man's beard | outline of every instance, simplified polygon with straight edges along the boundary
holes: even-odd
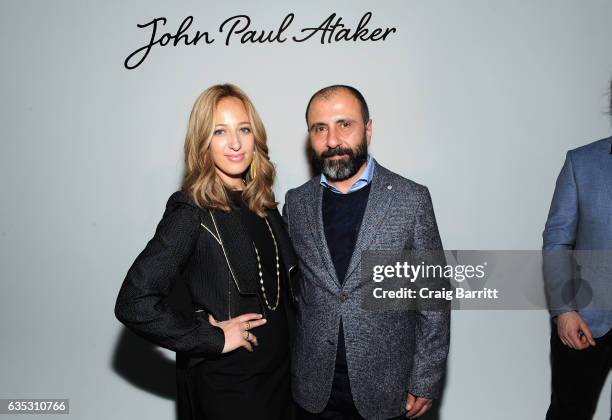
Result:
[[[332,181],[342,181],[351,177],[357,173],[361,167],[367,160],[368,152],[367,147],[368,147],[365,133],[361,142],[355,150],[348,148],[339,148],[326,150],[319,157],[313,149],[312,154],[313,161],[325,176]],[[325,159],[336,155],[347,155],[347,157],[336,159]]]

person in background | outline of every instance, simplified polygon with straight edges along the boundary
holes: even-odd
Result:
[[[591,419],[595,410],[598,398],[612,363],[612,302],[607,298],[611,296],[610,270],[606,278],[588,278],[592,294],[601,303],[578,306],[568,291],[578,285],[572,283],[580,272],[576,272],[572,251],[591,252],[590,262],[582,267],[583,273],[595,267],[595,261],[607,255],[601,250],[612,250],[612,137],[608,137],[568,151],[557,181],[543,235],[543,246],[545,283],[551,318],[551,402],[546,416],[547,420],[574,420]],[[610,109],[612,114],[612,81]]]

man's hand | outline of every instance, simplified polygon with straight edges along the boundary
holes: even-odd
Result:
[[[562,314],[557,317],[557,333],[563,344],[575,350],[582,350],[590,346],[595,346],[596,344],[588,327],[580,315],[575,311],[570,311]]]
[[[416,418],[421,416],[427,412],[431,408],[432,404],[432,400],[426,398],[420,397],[416,397],[408,392],[408,396],[406,406],[407,411],[406,416],[408,418]]]

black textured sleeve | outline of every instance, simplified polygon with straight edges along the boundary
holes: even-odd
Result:
[[[164,213],[152,238],[130,267],[121,287],[115,304],[115,316],[132,331],[151,342],[165,348],[175,351],[194,353],[221,353],[224,346],[224,330],[210,324],[204,317],[186,318],[171,308],[165,301],[168,294],[195,246],[199,231],[199,210],[195,207],[175,200],[176,194],[169,199]]]

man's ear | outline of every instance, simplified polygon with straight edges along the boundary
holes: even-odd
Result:
[[[372,119],[369,119],[365,126],[366,136],[368,147],[370,144],[370,142],[372,134]]]

